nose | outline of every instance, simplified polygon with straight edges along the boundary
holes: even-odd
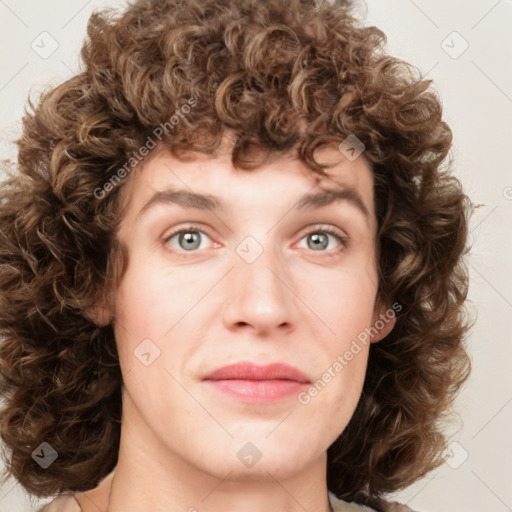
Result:
[[[285,261],[279,256],[278,251],[266,247],[261,254],[253,261],[247,260],[235,253],[233,260],[234,267],[224,284],[226,297],[225,306],[223,312],[223,322],[228,330],[252,330],[254,335],[271,337],[272,334],[290,332],[296,327],[299,312],[298,307],[299,300],[293,290],[294,286],[293,279]]]

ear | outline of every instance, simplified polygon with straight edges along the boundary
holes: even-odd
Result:
[[[86,310],[86,316],[95,324],[99,327],[104,327],[110,323],[113,317],[113,313],[108,308],[101,304],[98,304]]]
[[[386,337],[393,329],[396,323],[396,313],[394,308],[387,305],[382,305],[378,304],[375,309],[372,321],[372,326],[370,329],[370,342],[373,343],[380,341]],[[400,308],[396,311],[400,311],[401,307]]]

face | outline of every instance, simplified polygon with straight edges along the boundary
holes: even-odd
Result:
[[[353,341],[378,318],[379,311],[374,310],[378,282],[375,249],[376,224],[371,169],[362,156],[351,162],[333,148],[316,154],[319,161],[336,164],[322,180],[292,157],[281,157],[253,171],[234,170],[228,148],[213,158],[197,154],[194,159],[183,163],[161,147],[154,156],[134,172],[124,192],[129,205],[118,234],[128,251],[129,264],[115,296],[113,322],[125,387],[123,391],[123,420],[157,453],[222,479],[231,471],[231,477],[256,478],[269,472],[277,478],[284,478],[313,463],[325,462],[326,450],[348,424],[360,396],[365,374],[369,344],[360,343],[356,352]],[[259,381],[233,374],[214,380],[204,380],[216,370],[240,361],[262,366],[278,362],[298,370],[303,377],[262,374]],[[338,200],[314,201],[305,197],[338,190]]]

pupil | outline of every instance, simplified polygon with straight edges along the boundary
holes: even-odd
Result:
[[[327,236],[324,234],[314,234],[310,236],[313,242],[313,247],[319,248],[317,247],[325,248],[327,245]]]
[[[182,235],[182,242],[183,240],[187,243],[185,244],[190,244],[194,245],[194,241],[196,245],[192,247],[189,246],[188,248],[196,248],[199,246],[197,245],[198,239],[198,233],[196,232],[188,232],[183,234]],[[196,240],[193,239],[195,238]]]

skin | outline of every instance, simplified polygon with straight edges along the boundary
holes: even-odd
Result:
[[[127,248],[130,262],[110,308],[98,306],[90,313],[98,325],[113,321],[124,381],[122,430],[118,464],[114,473],[97,488],[76,498],[85,512],[195,511],[260,512],[270,510],[324,512],[329,510],[326,482],[326,451],[348,424],[361,394],[370,344],[360,344],[362,350],[305,406],[295,396],[270,404],[248,404],[212,389],[201,379],[214,369],[240,360],[261,364],[281,361],[298,368],[315,383],[344,354],[358,334],[373,324],[388,307],[377,307],[376,222],[371,167],[363,156],[349,162],[334,146],[316,153],[318,161],[335,165],[322,180],[291,156],[280,156],[253,171],[236,170],[231,163],[227,138],[214,158],[196,153],[193,160],[182,162],[161,147],[134,171],[124,192],[129,205],[118,235]],[[216,195],[228,204],[225,212],[203,211],[171,204],[159,204],[136,217],[153,193],[171,185],[191,191]],[[303,195],[341,184],[357,190],[369,213],[368,219],[349,201],[337,202],[312,211],[299,212],[292,207]],[[133,354],[139,344],[148,337],[160,349],[160,356],[147,367]],[[257,240],[264,252],[250,264],[235,251],[248,235]],[[346,246],[334,236],[328,234],[328,246],[315,247],[310,236],[331,226],[350,240]],[[249,441],[261,451],[261,459],[249,469],[236,454]],[[200,247],[191,250],[178,235],[166,241],[174,230],[200,231]],[[376,342],[388,335],[394,324],[393,318],[370,342]]]

